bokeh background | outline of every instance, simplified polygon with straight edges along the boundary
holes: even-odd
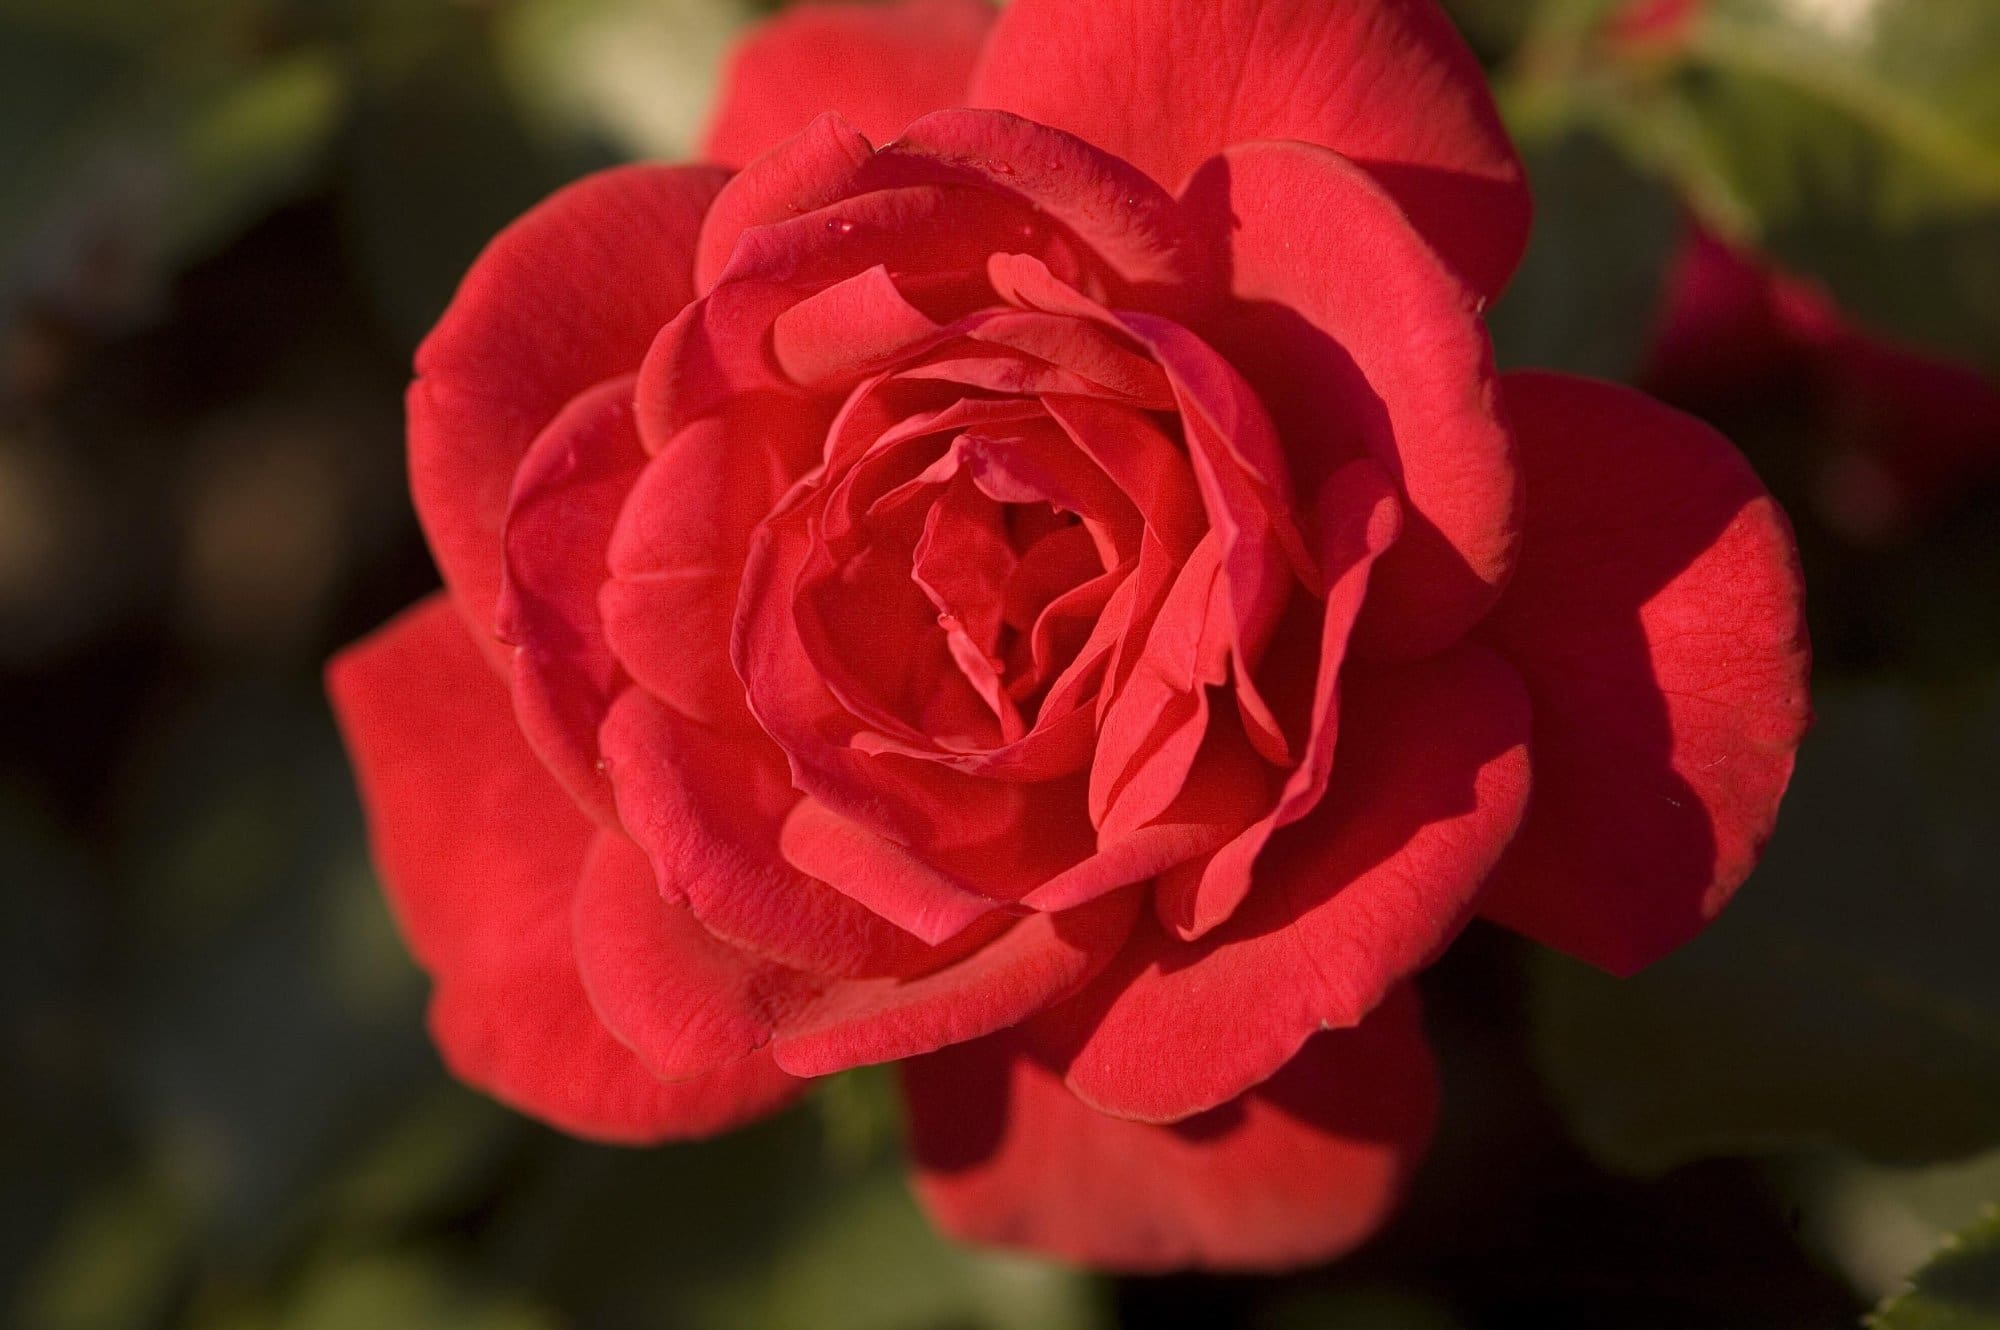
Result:
[[[819,1330],[1063,1330],[1168,1325],[1444,1330],[1483,1326],[1816,1327],[1951,1330],[2000,1324],[2000,847],[2000,113],[2000,3],[1988,0],[1460,0],[1455,9],[1529,158],[1541,208],[1532,256],[1492,323],[1500,359],[1647,382],[1728,428],[1795,516],[1808,567],[1820,717],[1766,864],[1711,933],[1633,982],[1615,983],[1478,925],[1424,985],[1447,1079],[1446,1122],[1404,1214],[1340,1265],[1281,1279],[1114,1280],[948,1246],[929,1233],[901,1185],[893,1097],[881,1072],[850,1074],[778,1120],[714,1143],[629,1153],[571,1143],[451,1084],[422,1037],[423,990],[374,891],[348,778],[317,683],[326,655],[435,584],[402,487],[400,399],[410,353],[483,240],[554,185],[613,160],[688,152],[729,37],[766,8],[743,0],[0,0],[0,1323],[35,1330],[511,1330],[804,1326]],[[1696,226],[1785,270],[1711,244],[1690,249]]]

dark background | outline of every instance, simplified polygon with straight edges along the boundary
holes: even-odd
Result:
[[[483,240],[554,185],[601,163],[688,151],[725,42],[756,7],[715,0],[0,0],[0,1322],[30,1330],[534,1330],[561,1326],[1032,1330],[1171,1324],[1424,1330],[1495,1326],[1804,1327],[1855,1325],[2000,1190],[2000,464],[2000,417],[1952,397],[1924,420],[1868,415],[1793,374],[1704,406],[1745,448],[1796,519],[1807,560],[1820,717],[1766,864],[1708,936],[1624,985],[1476,926],[1424,985],[1447,1080],[1446,1123],[1403,1215],[1355,1257],[1293,1278],[1118,1281],[953,1248],[930,1234],[901,1186],[894,1101],[882,1072],[851,1073],[782,1118],[717,1142],[632,1153],[574,1144],[449,1082],[422,1035],[423,990],[374,891],[346,769],[318,687],[324,657],[436,584],[403,488],[399,406],[410,352]],[[1832,289],[1854,326],[1990,376],[2000,353],[2000,8],[1986,0],[1721,0],[1667,41],[1601,0],[1463,0],[1456,7],[1529,157],[1541,208],[1534,253],[1492,322],[1501,360],[1640,377],[1675,248],[1694,214]],[[1949,426],[1965,459],[1895,523],[1858,527],[1841,503],[1834,444],[1916,458]],[[1991,1222],[1881,1319],[1886,1330],[2000,1325]]]

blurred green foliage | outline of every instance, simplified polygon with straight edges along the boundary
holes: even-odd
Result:
[[[1670,185],[1711,227],[1827,284],[1843,304],[1870,324],[2000,368],[2000,7],[1977,0],[1702,0],[1682,36],[1619,48],[1605,33],[1617,0],[1467,0],[1476,30],[1510,48],[1499,88],[1511,121],[1529,140],[1585,123],[1617,138],[1636,164]]]
[[[2000,1325],[2000,1211],[1993,1211],[1962,1233],[1954,1235],[1946,1247],[1914,1275],[1909,1290],[1891,1299],[1869,1321],[1872,1330],[1993,1330]]]
[[[1775,837],[1752,883],[1704,936],[1635,978],[1619,981],[1553,955],[1536,958],[1536,1018],[1551,1085],[1587,1143],[1622,1167],[1657,1172],[1691,1159],[1820,1141],[1838,1142],[1887,1160],[1921,1161],[1955,1157],[2000,1143],[2000,965],[1994,965],[2000,897],[1990,889],[2000,844],[1992,797],[2000,787],[2000,686],[1979,700],[1920,699],[1895,686],[1822,686],[1815,700],[1818,716]]]
[[[412,343],[437,315],[464,265],[497,228],[557,184],[619,155],[682,156],[692,148],[727,40],[753,15],[755,0],[237,0],[0,0],[0,210],[0,312],[34,295],[114,323],[150,303],[169,274],[211,254],[278,203],[331,185],[341,193],[365,274],[394,331]]]
[[[1809,571],[1821,717],[1766,864],[1709,935],[1625,984],[1475,929],[1426,985],[1449,1088],[1443,1137],[1402,1218],[1340,1267],[1283,1280],[1112,1280],[949,1246],[926,1227],[901,1183],[892,1075],[849,1075],[777,1120],[718,1142],[628,1153],[567,1142],[451,1084],[422,1036],[422,989],[370,880],[357,811],[316,680],[325,654],[435,583],[402,494],[398,401],[409,353],[481,243],[548,188],[603,162],[688,152],[711,94],[717,57],[760,0],[0,0],[0,764],[0,1322],[30,1330],[620,1330],[625,1327],[995,1330],[1177,1324],[1423,1330],[1508,1324],[1693,1327],[1850,1325],[1882,1298],[1882,1330],[1993,1325],[1995,1228],[1978,1215],[2000,1196],[2000,822],[2000,495],[1972,490],[1892,548],[1860,547],[1816,519],[1806,460],[1822,444],[1776,413],[1725,422],[1796,518]],[[1679,40],[1635,45],[1606,35],[1616,0],[1452,0],[1522,143],[1539,200],[1534,248],[1491,321],[1499,360],[1630,379],[1652,338],[1664,266],[1689,212],[1821,281],[1870,324],[2000,366],[2000,7],[1983,0],[1714,0]],[[1966,1233],[1897,1292],[1950,1231]]]

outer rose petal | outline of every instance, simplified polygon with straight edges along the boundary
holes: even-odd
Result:
[[[496,635],[516,647],[511,672],[515,713],[525,739],[573,797],[602,824],[615,825],[611,789],[598,760],[597,732],[623,674],[609,646],[597,602],[614,523],[645,462],[632,409],[633,375],[607,382],[577,397],[537,439],[517,472],[505,530],[503,590],[495,618]]]
[[[515,471],[533,440],[570,400],[597,383],[635,371],[659,330],[691,300],[694,245],[703,215],[727,176],[712,168],[633,166],[601,172],[562,189],[500,233],[473,264],[446,313],[416,354],[417,377],[408,394],[411,484],[419,517],[453,599],[497,660],[500,648],[486,644],[501,583],[501,533]]]
[[[909,980],[881,979],[855,981],[835,986],[818,1002],[781,1028],[773,1052],[780,1065],[795,1074],[811,1076],[914,1056],[1007,1028],[1072,992],[1104,966],[1128,934],[1137,910],[1136,893],[1119,891],[1063,913],[1032,913],[959,962]]]
[[[810,124],[822,111],[837,111],[877,144],[891,141],[906,125],[928,112],[965,103],[970,77],[995,11],[985,0],[903,0],[899,3],[803,4],[759,26],[742,42],[731,59],[705,143],[708,158],[737,168]]]
[[[972,104],[1001,108],[1079,135],[1137,165],[1173,189],[1203,160],[1235,144],[1258,139],[1295,139],[1330,147],[1366,165],[1409,212],[1418,227],[1470,282],[1490,299],[1504,286],[1525,247],[1531,208],[1521,166],[1501,125],[1477,63],[1433,0],[1208,0],[1014,0],[998,20],[973,86]]]
[[[1037,913],[974,932],[958,951],[904,948],[907,975],[845,980],[809,975],[765,960],[720,940],[685,906],[663,901],[645,853],[614,833],[605,833],[589,863],[576,904],[576,946],[585,982],[597,1012],[655,1074],[670,1080],[706,1073],[766,1047],[789,1072],[811,1076],[921,1054],[1016,1023],[1076,989],[1108,961],[1128,933],[1137,908],[1132,893],[1118,894],[1059,914]],[[795,929],[837,937],[848,921],[838,910],[815,907],[825,888],[810,880],[758,881],[754,844],[702,846],[723,829],[717,821],[689,817],[677,833],[683,848],[662,855],[663,868],[685,872],[704,853],[714,881],[690,885],[702,895],[735,893],[752,899],[715,913],[727,924],[740,924],[763,896],[775,896]],[[683,725],[681,749],[692,749],[696,728]]]
[[[801,974],[743,953],[709,934],[686,907],[664,901],[645,852],[620,834],[601,833],[586,862],[573,911],[577,962],[591,1004],[605,1024],[653,1074],[666,1081],[682,1081],[726,1067],[766,1047],[777,1024],[817,993],[818,985]]]
[[[1119,958],[1073,1000],[1043,1014],[1030,1027],[1038,1046],[1066,1067],[1066,1084],[1085,1102],[1120,1117],[1170,1123],[1225,1103],[1284,1065],[1315,1030],[1354,1024],[1443,949],[1467,921],[1487,876],[1518,827],[1528,798],[1527,703],[1521,682],[1501,659],[1480,647],[1466,646],[1429,660],[1380,671],[1350,670],[1343,686],[1343,722],[1330,790],[1315,812],[1276,836],[1261,855],[1251,892],[1228,921],[1191,943],[1172,937],[1146,912]]]
[[[566,956],[550,955],[547,968],[530,965],[439,984],[428,1017],[432,1035],[453,1075],[515,1109],[576,1137],[614,1144],[649,1145],[664,1141],[702,1138],[731,1130],[789,1105],[810,1084],[778,1069],[767,1049],[695,1079],[676,1083],[659,1082],[641,1068],[629,1049],[615,1040],[593,1014]]]
[[[1408,990],[1357,1028],[1321,1034],[1270,1080],[1239,1100],[1170,1127],[1104,1117],[1076,1099],[1015,1037],[997,1036],[903,1064],[918,1195],[939,1226],[960,1239],[1025,1249],[1095,1266],[1146,1272],[1184,1267],[1281,1268],[1332,1258],[1365,1240],[1391,1211],[1433,1128],[1436,1078]]]
[[[1511,440],[1499,417],[1491,348],[1472,293],[1446,269],[1394,202],[1351,162],[1305,143],[1255,143],[1234,149],[1203,167],[1186,188],[1188,205],[1228,238],[1234,308],[1221,315],[1223,340],[1235,363],[1257,387],[1288,443],[1302,492],[1311,492],[1314,465],[1330,469],[1352,450],[1363,450],[1388,468],[1405,497],[1406,524],[1399,542],[1380,560],[1356,636],[1356,652],[1368,657],[1425,655],[1457,639],[1492,606],[1506,580],[1518,545],[1519,481]]]
[[[805,1084],[782,1075],[767,1058],[746,1059],[701,1080],[670,1086],[651,1077],[593,1016],[577,974],[569,932],[570,900],[595,831],[532,754],[516,730],[506,694],[444,597],[437,595],[341,655],[329,666],[328,686],[359,776],[376,861],[400,926],[436,986],[429,1016],[433,1034],[454,1074],[516,1108],[575,1135],[634,1143],[705,1134],[761,1116],[792,1098]]]
[[[709,931],[734,946],[781,965],[830,976],[906,974],[930,958],[930,952],[913,938],[840,893],[792,868],[781,855],[779,839],[784,818],[800,797],[788,779],[783,754],[755,733],[720,731],[694,722],[637,689],[628,689],[613,705],[601,735],[623,825],[652,861],[657,880],[669,901],[686,904]]]
[[[1523,672],[1534,700],[1535,802],[1483,908],[1495,920],[1616,973],[1634,972],[1689,939],[1714,917],[1752,868],[1771,830],[1809,716],[1803,594],[1790,525],[1743,458],[1716,432],[1629,389],[1545,373],[1507,377],[1506,400],[1519,436],[1529,499],[1523,559],[1485,634]]]

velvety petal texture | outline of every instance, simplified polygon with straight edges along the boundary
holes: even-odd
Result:
[[[1132,162],[1172,189],[1206,159],[1236,144],[1257,140],[1297,140],[1334,149],[1372,170],[1434,244],[1481,293],[1496,297],[1525,250],[1531,208],[1524,175],[1473,57],[1435,0],[1217,0],[1195,5],[1182,0],[1014,0],[997,23],[973,86],[973,104],[999,107],[1072,132]]]
[[[1506,380],[1506,402],[1518,436],[1530,498],[1521,564],[1485,634],[1524,676],[1534,701],[1535,801],[1484,908],[1489,916],[1613,972],[1631,973],[1688,940],[1715,916],[1752,868],[1771,831],[1808,718],[1809,651],[1801,615],[1802,586],[1789,524],[1741,455],[1712,429],[1629,389],[1556,375],[1520,374]]]
[[[634,1143],[706,1135],[762,1116],[797,1096],[805,1084],[779,1071],[767,1056],[739,1058],[702,1077],[673,1084],[660,1081],[596,1018],[580,981],[569,925],[571,903],[598,833],[536,760],[515,727],[505,691],[444,598],[428,600],[333,661],[328,685],[362,788],[373,852],[402,932],[435,984],[429,1024],[447,1063],[461,1079],[558,1128],[590,1139]]]
[[[607,639],[598,604],[612,529],[645,461],[633,414],[633,375],[607,381],[574,399],[534,442],[516,474],[505,527],[502,593],[495,617],[496,637],[516,646],[512,670],[514,704],[524,737],[577,802],[601,822],[613,822],[610,787],[602,766],[596,733],[625,674]]]
[[[1307,144],[1269,143],[1236,148],[1205,165],[1186,188],[1187,202],[1230,236],[1231,305],[1224,313],[1237,363],[1262,390],[1295,456],[1311,459],[1357,450],[1389,467],[1405,499],[1406,531],[1384,559],[1359,634],[1364,653],[1399,656],[1424,655],[1460,637],[1491,607],[1509,576],[1518,543],[1520,484],[1512,440],[1501,418],[1491,352],[1474,293],[1450,273],[1383,190],[1349,161]]]
[[[996,1036],[905,1064],[904,1077],[918,1197],[941,1228],[957,1237],[1116,1270],[1149,1272],[1181,1268],[1279,1269],[1327,1259],[1358,1245],[1380,1224],[1403,1190],[1434,1123],[1436,1084],[1413,998],[1406,992],[1359,1028],[1318,1035],[1269,1081],[1223,1108],[1168,1126],[1120,1121],[1083,1105],[1019,1040]]]
[[[1355,679],[1344,702],[1347,717],[1333,790],[1318,811],[1277,839],[1258,865],[1259,884],[1228,923],[1188,943],[1145,918],[1116,962],[1074,999],[1038,1017],[1033,1036],[1078,1097],[1115,1117],[1173,1122],[1226,1102],[1271,1075],[1317,1030],[1359,1023],[1402,980],[1429,962],[1463,927],[1529,801],[1528,701],[1515,673],[1489,652],[1469,648],[1404,670]]]
[[[707,158],[737,168],[801,130],[824,111],[838,112],[878,144],[893,140],[904,127],[927,112],[964,103],[971,75],[996,10],[987,0],[892,0],[888,3],[807,1],[760,26],[736,48],[725,73],[717,111],[705,137]]]
[[[489,637],[501,585],[502,531],[517,469],[534,440],[577,395],[601,383],[632,374],[658,331],[693,295],[692,247],[709,204],[727,177],[710,167],[631,166],[606,171],[567,186],[493,239],[467,274],[447,311],[419,349],[407,399],[410,479],[417,511],[447,585],[469,624]]]

